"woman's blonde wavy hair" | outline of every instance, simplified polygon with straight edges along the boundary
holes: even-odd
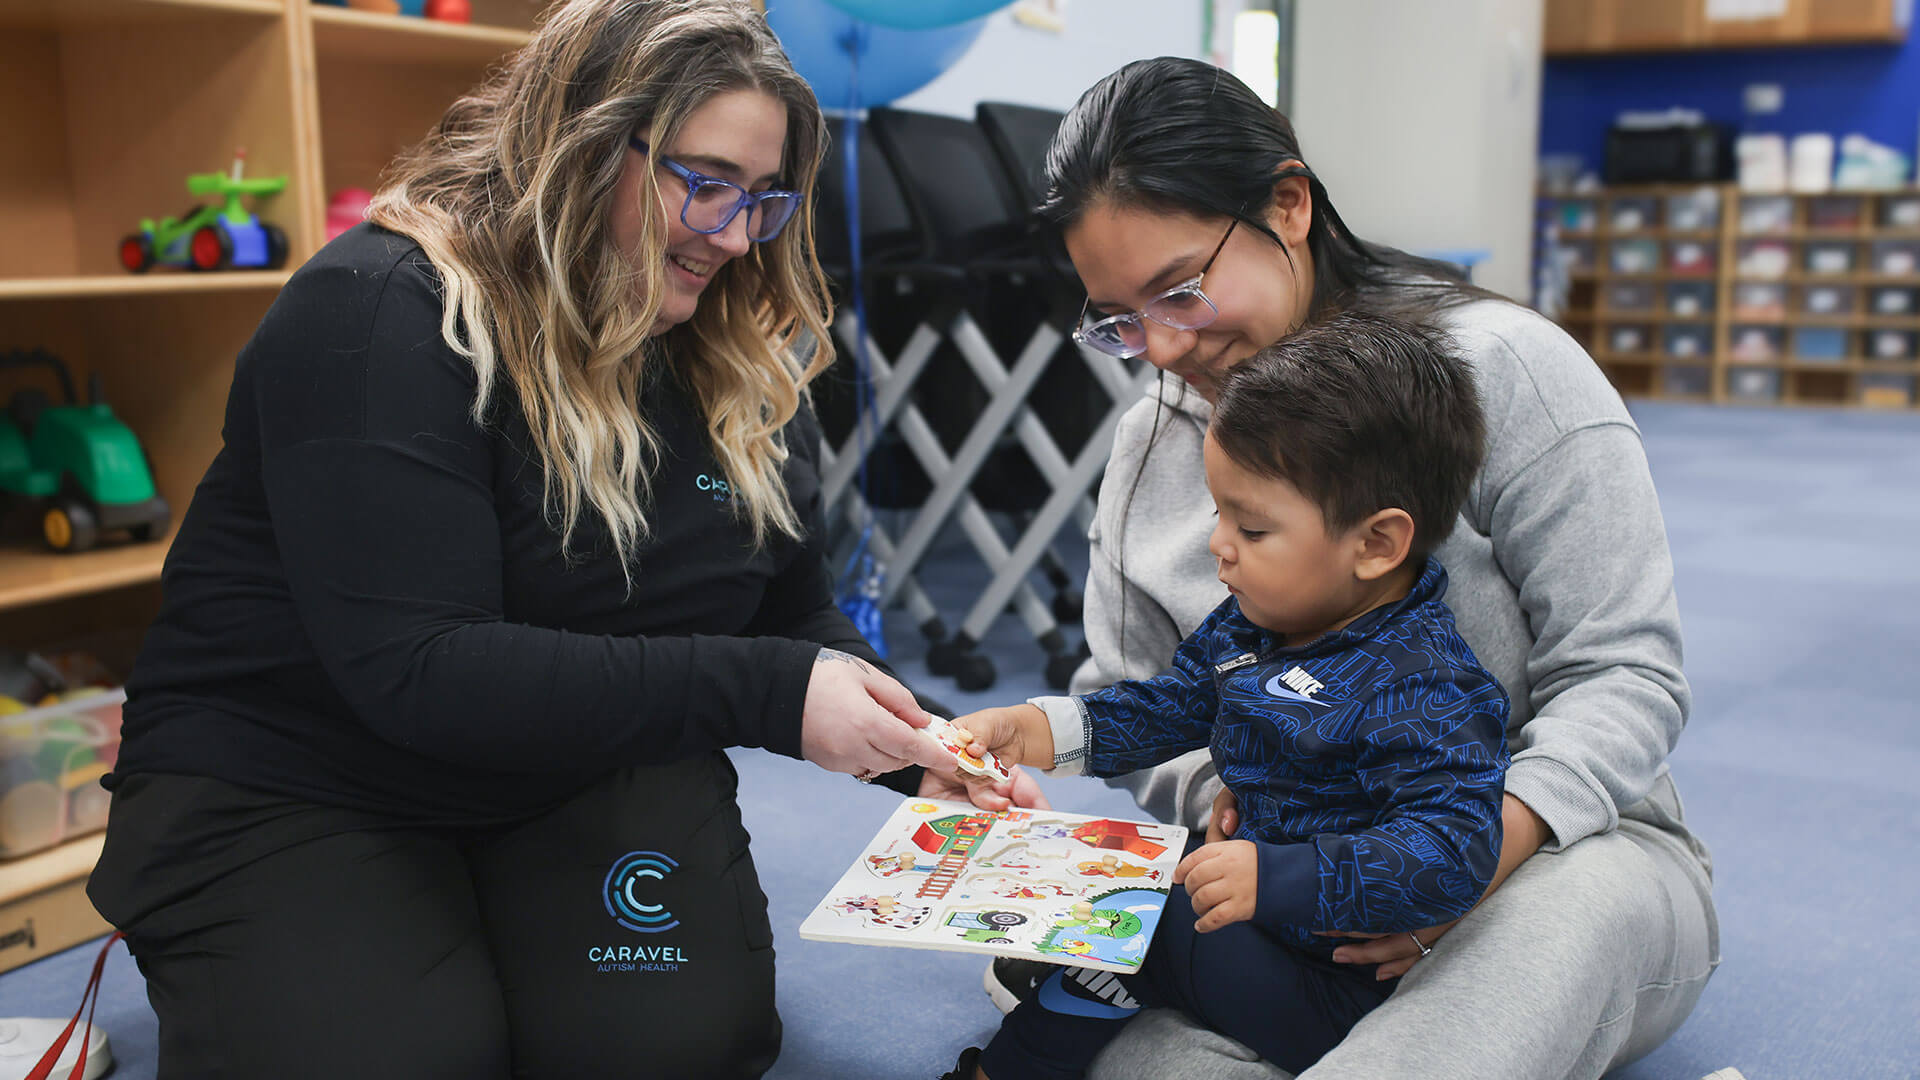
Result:
[[[567,0],[552,7],[533,39],[480,87],[455,103],[428,137],[397,161],[368,216],[420,243],[445,285],[442,337],[475,365],[479,387],[472,414],[480,423],[501,378],[516,392],[543,466],[546,506],[567,550],[584,509],[600,514],[630,575],[649,529],[650,479],[661,452],[655,432],[636,405],[647,368],[667,364],[690,386],[705,414],[710,444],[734,494],[732,505],[762,545],[774,532],[797,537],[802,528],[780,474],[788,452],[780,431],[797,412],[810,380],[831,362],[827,284],[814,255],[811,221],[815,175],[825,151],[824,120],[814,97],[748,0]],[[649,133],[654,146],[670,145],[692,111],[718,94],[741,89],[762,90],[783,105],[787,121],[781,185],[803,192],[803,206],[780,236],[725,264],[708,284],[690,321],[650,339],[665,290],[665,213],[644,213],[639,258],[615,247],[609,217],[630,135]],[[658,169],[645,169],[652,205],[677,209],[684,195],[674,183],[663,201]],[[796,355],[803,333],[815,344],[809,362]]]

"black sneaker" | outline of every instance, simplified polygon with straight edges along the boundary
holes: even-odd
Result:
[[[978,1061],[982,1051],[976,1047],[969,1047],[961,1052],[952,1071],[943,1074],[938,1080],[972,1080],[978,1067]]]
[[[1035,994],[1041,983],[1060,969],[1059,965],[1007,957],[993,959],[983,977],[983,985],[993,1003],[1004,1013],[1008,1013]]]

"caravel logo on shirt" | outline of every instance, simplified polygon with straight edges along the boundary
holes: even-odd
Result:
[[[1274,676],[1265,683],[1263,689],[1269,694],[1280,699],[1295,700],[1320,705],[1328,704],[1317,700],[1312,695],[1325,687],[1323,683],[1309,675],[1296,664],[1285,672]]]

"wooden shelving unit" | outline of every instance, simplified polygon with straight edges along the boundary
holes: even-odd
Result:
[[[1743,193],[1730,186],[1647,186],[1541,198],[1542,253],[1571,264],[1570,289],[1558,317],[1626,396],[1762,404],[1915,408],[1920,401],[1920,189],[1792,195]]]
[[[323,244],[327,193],[348,186],[372,189],[392,156],[424,135],[452,100],[528,39],[546,0],[473,0],[473,23],[458,25],[321,6],[306,0],[0,0],[0,129],[9,133],[0,164],[0,348],[46,347],[67,362],[80,386],[96,373],[116,411],[140,436],[154,462],[156,482],[180,521],[203,472],[217,453],[233,360],[286,279]],[[0,538],[0,647],[26,649],[83,634],[140,630],[158,607],[158,584],[168,542],[113,544],[72,557],[47,553],[17,531]],[[289,175],[287,189],[253,204],[260,217],[285,229],[292,247],[288,270],[194,274],[163,268],[132,276],[117,264],[117,243],[144,217],[159,217],[198,201],[184,190],[188,174],[221,169],[244,147],[249,176]],[[0,940],[32,903],[38,954],[65,947],[101,929],[79,890],[100,847],[97,835],[0,865]],[[11,948],[0,956],[0,970],[32,957]],[[50,923],[46,903],[65,907]]]

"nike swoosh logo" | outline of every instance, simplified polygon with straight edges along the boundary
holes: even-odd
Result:
[[[1301,694],[1284,684],[1280,675],[1275,675],[1264,684],[1263,689],[1269,694],[1277,698],[1298,701],[1316,705],[1324,705],[1329,704]]]

